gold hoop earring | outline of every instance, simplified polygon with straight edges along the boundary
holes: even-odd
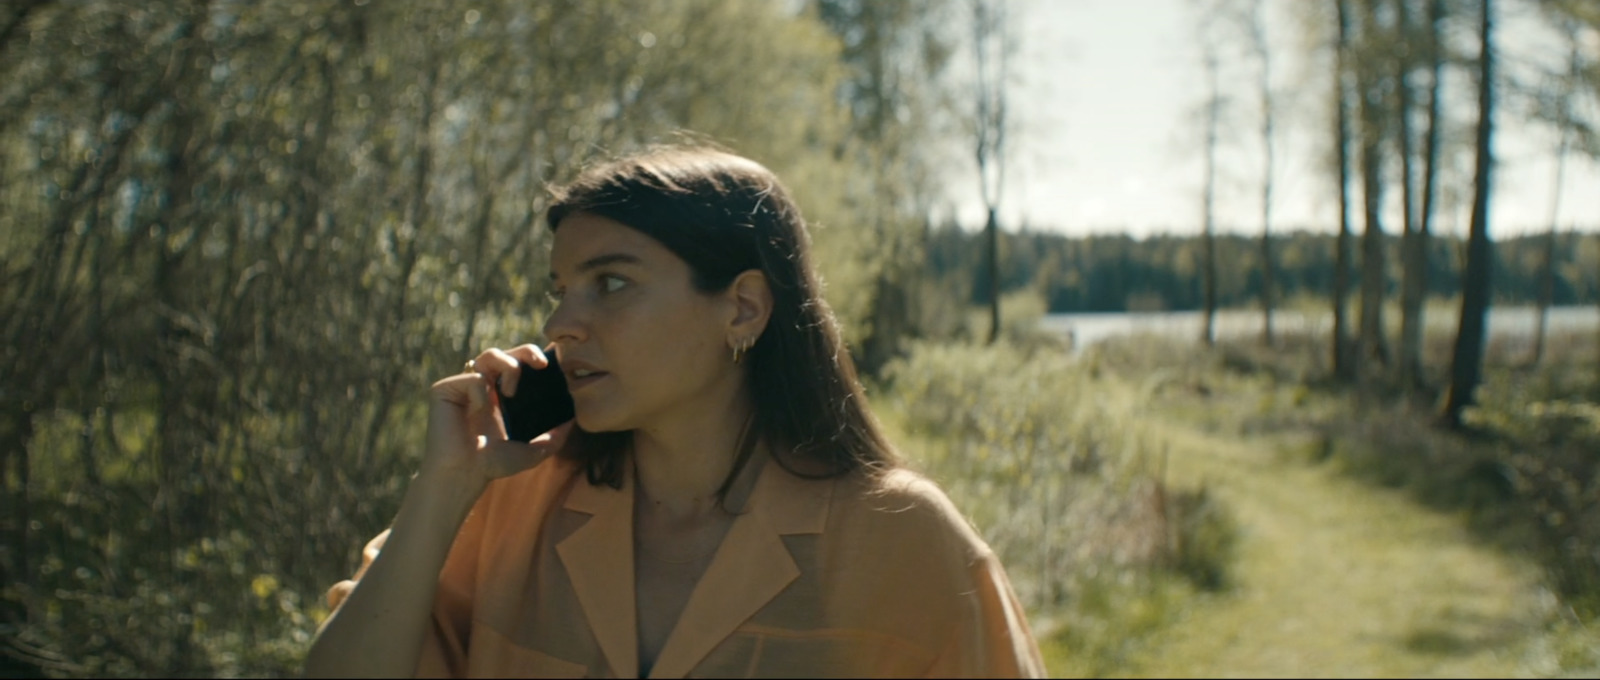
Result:
[[[733,363],[737,364],[741,363],[742,358],[747,355],[748,351],[753,345],[753,341],[749,339],[734,340],[733,347]]]

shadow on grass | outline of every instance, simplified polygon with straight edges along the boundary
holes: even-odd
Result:
[[[1457,656],[1469,654],[1483,648],[1480,643],[1451,631],[1432,628],[1414,629],[1403,639],[1402,646],[1408,651],[1435,656]]]
[[[1488,617],[1466,613],[1447,613],[1428,623],[1414,626],[1398,642],[1400,647],[1410,652],[1437,657],[1467,657],[1485,652],[1498,653],[1509,653],[1527,638],[1527,631],[1514,623],[1498,617]]]

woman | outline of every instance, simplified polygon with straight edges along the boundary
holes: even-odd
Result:
[[[329,591],[334,610],[306,661],[308,675],[737,676],[1042,676],[1039,653],[999,561],[934,484],[901,467],[870,414],[812,267],[804,221],[775,175],[751,160],[713,150],[669,147],[593,168],[557,194],[546,221],[554,234],[550,274],[559,304],[544,326],[575,402],[576,418],[527,443],[506,441],[490,386],[514,395],[521,362],[542,369],[545,355],[533,345],[483,352],[461,373],[432,386],[426,453],[391,529],[369,543],[361,572]]]

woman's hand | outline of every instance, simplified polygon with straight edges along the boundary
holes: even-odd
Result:
[[[408,488],[394,523],[378,553],[369,557],[358,584],[347,585],[348,597],[324,625],[306,660],[307,677],[411,677],[416,671],[430,623],[441,572],[463,523],[491,480],[532,468],[560,448],[573,423],[566,423],[528,443],[507,440],[490,387],[500,380],[509,393],[520,376],[517,359],[539,368],[548,365],[542,353],[530,344],[507,351],[492,348],[475,358],[470,372],[444,378],[430,388],[427,446],[418,476]]]
[[[419,476],[437,477],[468,485],[485,485],[491,480],[511,475],[533,467],[559,449],[573,424],[567,423],[526,443],[508,440],[497,409],[498,397],[493,388],[498,382],[506,393],[513,393],[520,374],[519,359],[535,368],[543,368],[549,363],[535,345],[525,344],[506,351],[495,348],[487,349],[473,360],[473,372],[450,376],[432,384],[430,396],[427,447]]]

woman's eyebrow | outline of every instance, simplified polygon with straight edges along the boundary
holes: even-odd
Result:
[[[624,253],[607,253],[590,258],[577,265],[577,272],[581,273],[612,264],[642,264],[642,260],[635,255]],[[549,275],[552,280],[559,278],[557,274],[553,269]]]

